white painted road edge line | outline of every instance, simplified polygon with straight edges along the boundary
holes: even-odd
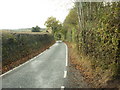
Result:
[[[17,69],[18,68],[19,68],[24,65],[32,61],[43,54],[43,53],[47,51],[47,49],[38,55],[34,57],[22,64],[12,69],[1,75],[0,76],[1,77]],[[54,45],[55,44],[53,44],[50,48]]]
[[[67,75],[67,71],[64,71],[64,77],[65,79]]]
[[[65,87],[63,86],[61,86],[61,90],[64,90]]]
[[[68,48],[66,44],[65,43],[66,49],[66,66],[68,66]]]

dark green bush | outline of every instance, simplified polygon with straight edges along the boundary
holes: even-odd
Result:
[[[32,27],[32,32],[40,32],[40,27],[36,26],[37,27]]]
[[[52,44],[54,41],[54,39],[52,35],[46,34],[25,34],[9,33],[3,33],[2,36],[2,62],[3,66],[4,66],[10,63],[18,60],[26,56],[39,50],[47,46]]]

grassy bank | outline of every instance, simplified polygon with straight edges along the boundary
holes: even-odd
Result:
[[[93,64],[91,58],[91,57],[78,53],[76,46],[76,44],[74,43],[68,43],[67,41],[67,44],[69,48],[69,63],[71,63],[71,65],[75,67],[75,69],[79,70],[82,74],[84,78],[84,79],[91,87],[96,88],[120,88],[120,84],[119,86],[120,81],[118,79],[116,80],[112,80],[114,79],[110,77],[112,77],[112,73],[115,72],[109,69],[110,70],[102,70],[102,68],[98,67],[97,68],[93,68],[92,65]]]
[[[22,63],[23,63],[29,59],[35,56],[46,49],[54,43],[54,39],[52,35],[48,34],[44,34],[28,33],[2,33],[2,67],[3,67],[2,69],[3,73],[17,66]]]

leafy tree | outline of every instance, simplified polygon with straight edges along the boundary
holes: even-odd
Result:
[[[74,33],[78,31],[77,28],[78,30],[78,16],[76,11],[77,11],[76,7],[72,8],[74,9],[71,9],[68,15],[64,21],[63,23],[63,27],[62,32],[64,36],[64,38],[70,40],[71,41],[75,41],[75,38],[76,36],[72,34],[76,34]]]
[[[40,32],[40,27],[38,26],[34,27],[32,27],[32,32]]]
[[[53,35],[56,31],[61,30],[62,26],[62,25],[59,20],[56,20],[56,18],[51,16],[52,17],[49,17],[45,23],[46,27],[53,29],[52,30]]]

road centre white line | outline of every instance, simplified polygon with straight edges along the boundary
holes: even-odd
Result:
[[[64,71],[64,77],[65,79],[67,75],[67,71]]]
[[[61,90],[64,90],[65,87],[63,86],[61,86]]]
[[[66,66],[68,66],[68,48],[66,44],[65,43],[66,49]]]

